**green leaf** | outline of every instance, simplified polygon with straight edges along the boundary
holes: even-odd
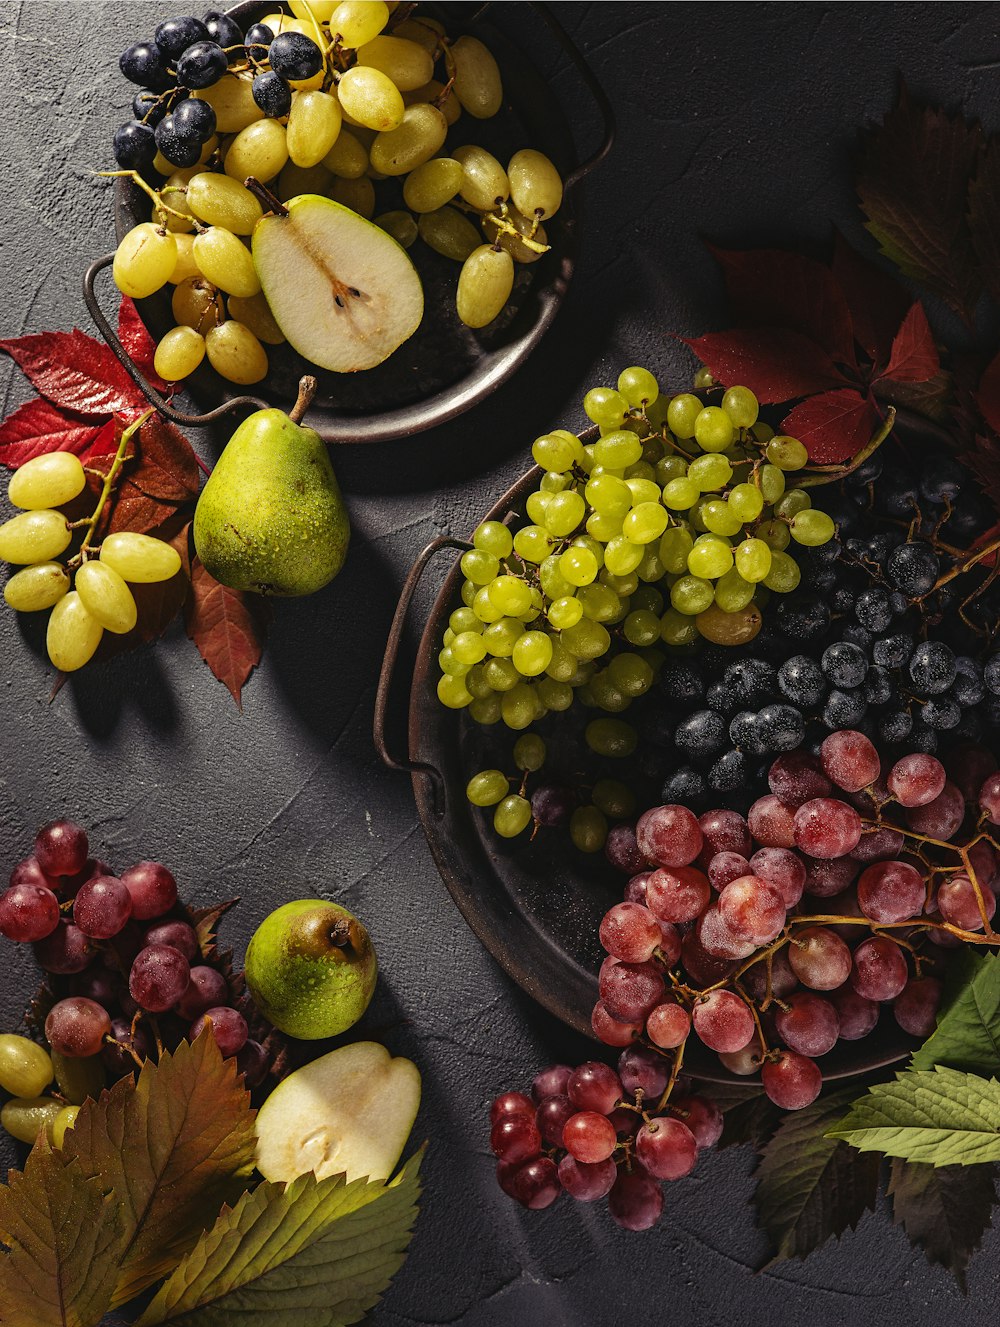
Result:
[[[1000,1072],[1000,953],[976,954],[968,950],[955,956],[951,967],[945,1003],[939,1016],[936,1030],[912,1057],[911,1068],[919,1070],[929,1070],[939,1065],[989,1076]]]
[[[113,1197],[99,1181],[86,1177],[77,1163],[53,1150],[43,1133],[33,1147],[22,1173],[10,1170],[7,1185],[0,1187],[0,1232],[11,1253],[0,1259],[0,1321],[7,1327],[90,1327],[99,1322],[110,1303],[117,1273],[117,1258],[122,1231],[120,1215]]]
[[[897,1075],[895,1081],[872,1087],[866,1096],[854,1102],[846,1117],[827,1133],[830,1138],[841,1138],[862,1151],[877,1151],[908,1160],[938,1166],[983,1164],[1000,1160],[1000,1082],[938,1066],[933,1072],[909,1070]]]
[[[311,1327],[339,1327],[360,1321],[376,1303],[403,1262],[417,1212],[420,1157],[418,1153],[391,1185],[358,1180],[347,1183],[344,1174],[317,1181],[311,1172],[286,1185],[264,1182],[222,1214],[156,1295],[137,1327],[182,1324],[186,1327],[231,1327],[237,1316],[241,1327],[286,1327],[294,1319]]]
[[[829,1127],[841,1117],[851,1093],[843,1092],[818,1100],[807,1108],[787,1115],[764,1150],[758,1170],[755,1198],[759,1223],[773,1241],[776,1260],[805,1257],[833,1236],[839,1237],[847,1227],[853,1229],[865,1211],[874,1207],[878,1189],[879,1158],[858,1157],[850,1148],[828,1136]]]
[[[232,1059],[223,1061],[214,1038],[206,1033],[191,1045],[183,1041],[173,1054],[163,1053],[158,1064],[147,1060],[137,1080],[125,1076],[96,1102],[86,1102],[64,1144],[64,1155],[77,1158],[85,1173],[100,1179],[122,1208],[123,1231],[119,1273],[111,1307],[121,1304],[172,1271],[183,1254],[191,1248],[225,1202],[232,1202],[245,1189],[255,1161],[254,1115]]]
[[[896,1223],[902,1225],[911,1242],[923,1248],[929,1261],[943,1266],[952,1272],[963,1292],[967,1290],[965,1271],[991,1222],[992,1209],[996,1199],[995,1186],[997,1171],[994,1165],[936,1167],[924,1164],[914,1164],[895,1158],[891,1162],[889,1189]]]

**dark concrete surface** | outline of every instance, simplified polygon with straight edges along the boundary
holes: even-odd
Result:
[[[441,531],[464,533],[525,466],[532,437],[557,423],[580,424],[582,391],[641,361],[672,383],[685,382],[690,365],[669,331],[699,332],[719,317],[719,280],[698,239],[825,244],[834,221],[858,244],[866,241],[851,197],[850,158],[858,127],[890,106],[900,70],[917,94],[957,105],[999,127],[1000,8],[987,4],[559,4],[558,8],[604,80],[621,118],[617,150],[588,187],[582,261],[563,313],[532,365],[480,409],[434,435],[333,456],[350,505],[355,537],[345,571],[321,596],[278,605],[265,661],[246,689],[242,716],[176,626],[158,646],[83,672],[49,705],[50,672],[38,653],[38,634],[0,613],[0,863],[6,868],[28,851],[35,826],[65,812],[89,825],[96,850],[120,868],[142,855],[164,859],[195,903],[242,895],[225,935],[240,950],[262,915],[284,899],[316,892],[355,908],[373,931],[383,968],[379,994],[364,1025],[421,1066],[426,1092],[414,1138],[429,1138],[424,1206],[409,1260],[373,1320],[383,1327],[500,1327],[805,1324],[815,1327],[995,1323],[998,1308],[997,1237],[991,1234],[973,1267],[967,1301],[879,1212],[805,1262],[758,1272],[765,1244],[752,1225],[752,1157],[741,1149],[703,1158],[693,1178],[670,1187],[662,1225],[653,1234],[625,1236],[601,1212],[565,1201],[545,1214],[523,1214],[496,1190],[484,1119],[490,1097],[567,1050],[559,1031],[508,983],[453,909],[426,850],[407,779],[382,769],[371,743],[375,681],[399,585],[418,548]],[[1,334],[88,325],[78,287],[85,264],[112,245],[109,186],[89,172],[110,163],[110,135],[127,101],[116,54],[173,10],[157,2],[11,3],[0,16]],[[565,61],[556,61],[525,4],[497,5],[497,21],[532,48],[577,116],[583,140],[593,131]],[[4,943],[0,971],[4,1028],[14,1026],[37,978],[30,954]],[[0,361],[5,412],[28,395],[19,373]],[[226,440],[222,431],[194,439],[209,459]]]

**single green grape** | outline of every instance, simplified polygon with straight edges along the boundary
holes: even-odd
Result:
[[[828,514],[818,509],[805,509],[795,515],[791,522],[790,529],[791,536],[797,543],[811,547],[820,546],[827,543],[834,537],[836,530],[834,522]]]
[[[489,596],[491,603],[505,615],[516,616],[527,611],[531,606],[531,598],[530,587],[518,577],[511,575],[500,575],[493,580],[489,587]]]
[[[654,542],[645,546],[644,557],[637,570],[640,580],[646,583],[660,582],[666,574],[665,569],[659,556],[658,544]]]
[[[16,1097],[38,1097],[53,1079],[54,1067],[50,1056],[44,1048],[27,1038],[16,1034],[0,1034],[0,1088]]]
[[[607,652],[611,644],[611,636],[602,624],[584,618],[575,626],[563,631],[561,635],[561,644],[577,659],[584,661],[599,658]]]
[[[715,595],[715,603],[723,611],[729,613],[737,612],[747,607],[754,597],[755,585],[743,578],[737,567],[733,567],[717,581]]]
[[[590,855],[602,851],[607,838],[608,826],[604,814],[595,806],[582,806],[575,809],[571,815],[569,831],[572,843],[580,851]]]
[[[665,426],[669,399],[661,395],[657,399],[646,407],[645,414],[649,423],[654,429],[659,430]]]
[[[596,582],[579,588],[576,597],[583,610],[583,615],[593,621],[608,623],[621,619],[623,606],[621,598],[612,590]]]
[[[612,469],[623,470],[639,461],[642,455],[642,444],[636,434],[627,430],[616,429],[602,437],[594,445],[594,455],[596,464]]]
[[[693,576],[706,580],[717,580],[733,567],[733,550],[728,541],[714,534],[703,534],[695,541],[687,560],[688,569]]]
[[[63,1103],[50,1097],[37,1096],[28,1098],[14,1097],[4,1103],[0,1113],[0,1125],[13,1137],[24,1144],[33,1145],[40,1130],[44,1128],[49,1138],[56,1118],[63,1108]]]
[[[449,626],[443,634],[442,641],[443,647],[447,648],[451,646],[458,634],[454,629]]]
[[[463,708],[472,703],[473,698],[466,688],[462,679],[445,674],[439,680],[437,686],[437,694],[439,699],[447,708],[456,709]]]
[[[732,465],[724,455],[716,452],[708,452],[696,458],[688,467],[687,476],[697,484],[701,493],[723,489],[733,475]]]
[[[578,462],[578,466],[584,473],[588,475],[592,473],[594,465],[593,444],[582,444],[582,454]]]
[[[680,576],[670,589],[670,604],[679,612],[694,616],[708,608],[714,602],[715,590],[710,580],[689,574]]]
[[[551,600],[564,596],[573,594],[575,587],[565,579],[559,569],[559,554],[550,554],[539,564],[539,578],[542,591]]]
[[[501,696],[491,690],[488,695],[481,697],[476,697],[468,708],[468,713],[477,724],[484,726],[491,726],[501,720]]]
[[[453,656],[461,663],[471,665],[478,663],[486,656],[487,648],[483,635],[473,631],[466,631],[458,634],[450,646]]]
[[[703,408],[703,403],[698,397],[687,392],[674,397],[668,405],[666,416],[667,426],[677,439],[684,440],[694,438],[696,421]]]
[[[659,502],[643,501],[633,508],[624,519],[622,532],[633,544],[644,545],[660,539],[667,527],[669,518],[667,512]]]
[[[711,371],[708,367],[703,365],[695,373],[693,379],[693,383],[696,389],[701,390],[706,390],[716,385],[716,381]]]
[[[671,479],[684,477],[687,473],[690,464],[684,457],[675,453],[671,453],[658,460],[655,466],[655,476],[658,483],[662,486],[666,485]]]
[[[619,392],[633,409],[653,403],[657,400],[659,393],[657,379],[646,369],[636,365],[625,369],[619,376],[617,386]]]
[[[514,838],[525,830],[532,821],[530,801],[518,795],[511,795],[503,799],[495,810],[493,823],[495,831],[503,838]]]
[[[449,628],[457,634],[469,631],[475,631],[481,633],[483,629],[483,624],[476,616],[471,608],[465,606],[454,610],[449,616]]]
[[[643,609],[658,615],[664,610],[664,597],[661,591],[652,585],[645,584],[637,588],[631,599],[631,609]]]
[[[655,466],[644,458],[626,468],[624,472],[624,479],[627,483],[632,480],[638,480],[645,481],[655,486],[656,490],[654,500],[658,500],[660,493],[660,486],[656,479]],[[634,495],[636,491],[633,487],[632,491]]]
[[[752,434],[759,445],[766,445],[775,435],[774,430],[770,425],[763,421],[758,420],[752,428]]]
[[[604,558],[604,546],[590,536],[583,534],[573,538],[571,542],[571,547],[590,551],[596,560],[599,569],[603,566]]]
[[[502,611],[493,604],[489,594],[489,586],[482,586],[477,591],[472,603],[473,612],[485,625],[498,621],[503,615]]]
[[[596,578],[600,564],[591,549],[571,546],[560,555],[559,568],[562,575],[574,586],[582,586],[590,583]]]
[[[466,792],[468,801],[475,806],[486,807],[495,805],[508,795],[510,785],[507,777],[498,769],[488,769],[475,774],[468,782]]]
[[[623,624],[623,632],[629,643],[638,646],[648,646],[660,639],[660,620],[657,613],[643,609],[631,611],[626,617]]]
[[[698,533],[707,533],[708,529],[704,519],[704,512],[711,498],[700,496],[687,514],[687,520],[692,530]]]
[[[588,746],[599,755],[615,758],[624,758],[633,754],[638,743],[638,736],[634,727],[625,721],[614,719],[595,719],[588,724],[585,731],[585,740]]]
[[[526,512],[529,519],[537,525],[544,526],[544,518],[549,504],[555,496],[550,492],[536,491],[530,494],[526,501]]]
[[[765,454],[768,461],[784,471],[796,471],[801,469],[808,463],[808,453],[806,447],[797,439],[784,435],[775,435],[766,443]]]
[[[480,586],[488,585],[499,573],[499,562],[495,554],[474,548],[463,554],[461,561],[461,569],[466,578],[475,585]]]
[[[791,537],[787,523],[779,520],[766,520],[759,525],[756,532],[757,538],[763,541],[773,550],[783,551],[788,546]]]
[[[665,644],[674,647],[692,644],[698,637],[698,631],[693,615],[682,613],[673,607],[669,607],[664,614],[661,620],[661,628],[660,635]]]
[[[475,599],[477,588],[474,583],[466,579],[463,582],[460,593],[460,595],[464,606],[471,607]]]
[[[585,498],[595,512],[612,517],[624,518],[632,507],[632,495],[627,483],[611,475],[603,474],[589,478],[584,491]]]
[[[661,488],[655,481],[636,477],[632,477],[625,480],[632,497],[633,510],[636,506],[646,503],[651,503],[659,506],[661,502]]]
[[[742,541],[735,549],[734,557],[736,570],[745,581],[753,583],[763,581],[770,572],[772,560],[772,548],[766,541],[760,538],[751,537]]]
[[[684,526],[674,526],[666,530],[660,541],[659,554],[666,571],[671,574],[681,574],[687,570],[687,559],[694,542],[691,532]]]
[[[622,576],[614,574],[605,566],[599,576],[599,582],[615,592],[623,600],[627,599],[635,593],[639,587],[639,581],[637,575],[633,572]]]
[[[492,694],[493,690],[486,679],[484,662],[472,666],[465,676],[465,684],[471,695],[477,700],[486,698]]]
[[[808,493],[802,489],[788,489],[774,505],[774,516],[783,520],[790,520],[797,515],[811,507],[811,499]]]
[[[527,728],[538,716],[538,703],[535,694],[527,683],[522,681],[502,696],[501,711],[503,722],[510,728],[517,731]]]
[[[583,400],[583,407],[587,417],[597,424],[615,429],[620,428],[628,412],[628,401],[617,391],[606,386],[589,389]]]
[[[555,471],[546,471],[539,483],[539,491],[551,493],[563,492],[573,484],[572,474]]]
[[[602,778],[596,781],[591,791],[592,802],[604,815],[613,820],[629,819],[635,812],[637,803],[635,795],[625,783],[611,778]]]
[[[713,498],[704,503],[699,513],[707,531],[715,535],[729,537],[737,535],[743,529],[743,520],[732,508],[728,500],[721,498]]]
[[[80,1109],[80,1105],[69,1105],[63,1107],[54,1118],[52,1125],[52,1143],[55,1148],[61,1149],[64,1145],[66,1133],[74,1128]]]
[[[734,442],[735,432],[731,418],[720,407],[708,406],[701,410],[695,421],[695,439],[704,452],[723,452]]]
[[[662,499],[666,506],[672,510],[679,511],[686,511],[694,506],[701,494],[699,486],[687,475],[670,480],[664,487],[662,491]]]
[[[653,672],[649,664],[638,655],[630,652],[626,652],[617,655],[610,661],[607,671],[617,687],[628,697],[635,698],[648,692],[653,683]]]
[[[596,706],[608,713],[622,713],[629,707],[631,700],[614,682],[607,670],[594,675],[590,687]]]
[[[623,521],[621,517],[611,516],[594,510],[589,516],[586,523],[586,532],[597,541],[606,544],[617,535],[621,533]]]
[[[500,693],[508,692],[521,682],[521,677],[509,657],[492,657],[483,663],[483,675],[493,691]]]
[[[498,559],[509,557],[513,549],[513,537],[509,528],[500,522],[494,521],[488,521],[480,524],[473,535],[473,543],[475,548],[493,556]]]
[[[560,631],[573,626],[580,621],[584,613],[583,606],[575,596],[561,596],[550,603],[547,613],[547,617],[552,626]]]
[[[572,682],[579,670],[579,662],[576,656],[567,649],[560,639],[554,639],[552,657],[545,674],[550,678],[560,682]]]
[[[555,712],[563,712],[572,707],[574,694],[573,689],[568,683],[559,681],[546,675],[538,684],[538,695],[548,710]]]
[[[550,500],[544,514],[543,524],[546,530],[557,539],[567,536],[581,524],[586,514],[586,505],[584,499],[579,493],[570,490],[558,494],[548,495]]]
[[[643,559],[644,548],[628,539],[623,533],[610,539],[605,549],[605,567],[615,575],[627,575],[636,571]]]
[[[543,738],[535,734],[526,734],[517,739],[514,745],[513,754],[514,762],[518,769],[528,772],[536,772],[543,767],[547,754],[546,744]]]
[[[746,524],[754,521],[760,516],[764,506],[764,498],[759,488],[750,483],[740,483],[730,490],[727,500],[730,508],[733,513],[742,523]]]
[[[513,653],[515,645],[525,631],[524,625],[518,618],[503,617],[487,626],[481,638],[488,653],[494,657],[510,657]]]
[[[533,564],[540,564],[550,553],[553,546],[553,540],[547,531],[539,525],[532,524],[521,528],[513,537],[513,551],[526,562]]]
[[[532,455],[537,464],[550,471],[565,472],[571,468],[583,451],[579,440],[563,432],[546,434],[536,439],[532,446]]]
[[[737,428],[750,428],[756,423],[759,411],[759,403],[754,393],[748,388],[741,386],[735,386],[728,389],[723,396],[721,407],[726,413]]]
[[[757,476],[759,487],[765,503],[773,504],[781,497],[785,489],[785,479],[783,471],[772,464],[765,464],[760,469]]]
[[[792,591],[798,586],[800,579],[800,570],[797,563],[790,555],[779,550],[772,550],[772,561],[771,568],[763,583],[768,589],[778,593],[788,593]]]
[[[526,677],[538,676],[545,671],[551,661],[553,649],[551,637],[544,631],[535,630],[523,632],[513,646],[512,659],[519,672]]]
[[[439,652],[437,661],[442,673],[455,677],[463,677],[471,665],[462,663],[455,658],[449,644]]]

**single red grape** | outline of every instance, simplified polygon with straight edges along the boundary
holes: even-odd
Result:
[[[777,847],[764,847],[757,850],[750,859],[747,874],[756,876],[775,886],[781,893],[786,910],[795,907],[802,897],[806,876],[805,863],[797,853],[789,849]]]
[[[537,1103],[547,1096],[565,1094],[569,1080],[574,1071],[571,1065],[557,1064],[540,1071],[534,1078],[530,1089],[533,1100]]]
[[[646,860],[659,866],[668,868],[688,865],[695,860],[702,848],[703,834],[697,818],[684,806],[669,804],[647,810],[636,825],[638,847]]]
[[[60,922],[59,902],[52,890],[41,884],[17,883],[9,887],[0,898],[0,933],[17,943],[41,941],[54,933]]]
[[[733,932],[753,942],[754,947],[766,944],[778,936],[785,924],[786,910],[783,896],[777,887],[754,875],[739,878],[727,885],[719,895],[718,906],[722,918]]]
[[[118,879],[110,877],[96,877],[83,884],[78,891],[73,906],[73,917],[76,924],[85,934],[97,939],[108,939],[118,934],[130,918],[132,905],[131,895],[125,885]]]
[[[72,876],[84,869],[88,856],[88,841],[86,833],[79,825],[67,820],[53,821],[38,831],[35,842],[35,856],[42,870],[49,876]]]
[[[762,958],[753,964],[743,975],[742,982],[748,992],[756,1001],[760,1002],[767,998],[768,994],[782,1000],[798,986],[798,979],[790,964],[788,948],[782,948],[770,956],[770,989],[768,985],[768,973],[767,958]]]
[[[59,1001],[52,1007],[45,1020],[45,1036],[53,1051],[69,1058],[82,1058],[97,1055],[101,1051],[105,1037],[111,1033],[111,1021],[107,1011],[93,1000],[78,996],[72,996]]]
[[[164,944],[176,949],[193,964],[200,956],[200,949],[196,933],[188,923],[178,920],[173,920],[154,924],[145,931],[145,944]]]
[[[602,968],[599,980],[600,997],[611,1015],[622,1022],[635,1022],[643,1018],[662,997],[665,987],[664,979],[660,968],[653,962],[638,964],[627,964],[612,960]]]
[[[563,1188],[576,1201],[589,1202],[605,1197],[610,1191],[617,1177],[617,1168],[613,1160],[609,1159],[595,1164],[587,1164],[579,1162],[571,1155],[567,1153],[558,1163],[558,1175]]]
[[[790,848],[795,846],[795,808],[785,804],[771,793],[760,798],[752,805],[748,814],[749,828],[754,840],[764,846]]]
[[[886,936],[874,936],[862,942],[854,952],[852,973],[850,979],[853,990],[867,999],[879,1002],[894,999],[905,986],[908,976],[907,964],[900,947]]]
[[[508,1115],[500,1118],[492,1127],[490,1137],[490,1146],[496,1156],[503,1160],[513,1162],[522,1162],[538,1155],[541,1150],[542,1138],[535,1121],[532,1117],[525,1115]]]
[[[682,867],[671,870],[660,868],[648,874],[646,881],[646,903],[651,912],[661,920],[673,923],[681,923],[694,920],[703,912],[709,901],[711,894],[708,878],[702,872],[690,867]]]
[[[980,931],[984,929],[984,921],[975,889],[969,877],[963,873],[951,876],[939,886],[936,896],[936,906],[944,920],[966,931]],[[981,888],[982,903],[987,919],[992,919],[997,907],[996,897],[989,888]]]
[[[642,963],[651,958],[661,942],[661,933],[659,921],[648,908],[636,903],[623,902],[613,906],[605,915],[600,924],[599,937],[603,948],[615,958],[628,963]]]
[[[648,1037],[656,1045],[665,1049],[676,1048],[685,1040],[691,1030],[691,1017],[687,1010],[678,1003],[667,1001],[656,1006],[647,1016],[645,1030]]]
[[[642,1021],[623,1022],[613,1017],[608,1011],[603,1002],[599,1000],[594,1006],[591,1017],[591,1026],[595,1036],[606,1045],[617,1047],[627,1046],[642,1035],[643,1027]]]
[[[814,897],[821,898],[834,897],[846,891],[856,878],[860,869],[859,863],[850,857],[828,859],[805,857],[806,874],[804,892]],[[837,911],[841,910],[838,902]]]
[[[573,1114],[565,1121],[562,1131],[562,1145],[576,1160],[588,1164],[594,1164],[609,1158],[617,1145],[617,1136],[613,1125],[604,1115],[594,1111],[581,1111]]]
[[[734,810],[718,808],[703,813],[699,818],[698,823],[704,839],[701,855],[706,866],[711,857],[722,852],[734,852],[745,857],[749,855],[752,844],[750,832],[746,819]]]
[[[933,801],[906,810],[906,819],[911,829],[917,833],[946,842],[950,840],[961,826],[965,817],[966,809],[964,797],[956,785],[947,781],[943,790]]]
[[[770,790],[780,801],[789,806],[796,807],[812,799],[828,796],[833,790],[833,784],[823,771],[819,758],[801,749],[779,755],[770,767],[768,778]]]
[[[172,874],[161,864],[150,861],[142,861],[122,874],[121,879],[128,889],[132,897],[132,916],[138,920],[147,920],[162,916],[173,907],[177,899],[177,884]]]
[[[563,1133],[566,1122],[577,1113],[577,1108],[565,1094],[542,1099],[534,1113],[535,1121],[543,1139],[551,1145],[557,1147],[563,1147]]]
[[[670,1063],[661,1055],[646,1046],[634,1046],[623,1050],[618,1061],[618,1072],[625,1094],[631,1096],[641,1090],[646,1100],[658,1099],[666,1087],[669,1077]]]
[[[724,1115],[715,1102],[701,1096],[689,1095],[671,1098],[670,1107],[676,1112],[693,1135],[699,1149],[714,1146],[721,1136],[724,1124]]]
[[[808,992],[797,992],[790,997],[785,1008],[778,1011],[775,1021],[778,1035],[792,1051],[811,1058],[816,1058],[829,1052],[837,1042],[839,1031],[839,1018],[833,1005],[821,996]]]
[[[841,730],[830,734],[822,743],[820,754],[823,771],[836,786],[848,792],[854,792],[872,785],[878,778],[881,771],[881,763],[876,749],[868,737],[854,730]]]
[[[912,978],[893,1002],[893,1012],[899,1026],[907,1033],[925,1040],[935,1028],[937,1014],[941,1001],[943,988],[941,981],[936,978],[928,977]]]
[[[689,1174],[696,1164],[698,1147],[694,1134],[684,1122],[671,1116],[656,1117],[640,1128],[636,1137],[636,1154],[650,1175],[661,1180],[677,1180]]]
[[[767,1096],[774,1104],[785,1110],[801,1109],[811,1104],[818,1096],[822,1086],[822,1073],[814,1061],[791,1051],[780,1052],[775,1059],[764,1064],[761,1071],[762,1085]]]
[[[631,877],[626,886],[624,894],[624,901],[637,903],[647,905],[646,889],[651,873],[650,871],[642,871]]]
[[[587,1061],[573,1071],[566,1084],[566,1093],[579,1111],[592,1111],[607,1115],[623,1097],[623,1086],[617,1074],[605,1063],[598,1061]]]
[[[519,1166],[511,1181],[510,1192],[517,1202],[530,1210],[542,1210],[550,1206],[560,1195],[562,1188],[555,1162],[547,1157],[535,1157]]]
[[[891,826],[883,825],[876,829],[863,827],[862,835],[851,855],[854,861],[868,863],[898,858],[905,845],[905,836],[901,831]]]
[[[181,1018],[187,1021],[193,1021],[211,1007],[221,1005],[229,996],[228,986],[225,978],[218,970],[207,965],[198,965],[189,969],[189,984],[177,1000],[176,1011]]]
[[[663,1191],[640,1164],[633,1164],[631,1171],[621,1169],[608,1195],[608,1212],[614,1222],[622,1228],[632,1231],[647,1230],[657,1223],[662,1212],[663,1202]]]
[[[925,805],[935,800],[943,792],[946,781],[946,774],[943,764],[932,755],[921,753],[914,753],[903,757],[894,764],[887,777],[887,787],[892,796],[904,807],[913,807]]]
[[[535,1103],[524,1094],[516,1091],[508,1091],[497,1096],[491,1104],[490,1115],[490,1122],[491,1126],[504,1116],[522,1114],[534,1116],[535,1112]]]
[[[142,1008],[154,1013],[164,1012],[177,1002],[186,991],[190,981],[190,968],[187,960],[176,949],[162,945],[150,945],[141,950],[132,964],[129,979],[129,992]]]
[[[857,884],[858,902],[865,916],[878,923],[893,923],[916,917],[923,911],[926,888],[923,876],[909,863],[902,861],[886,861],[872,864],[861,875]]]
[[[604,849],[605,857],[612,867],[631,876],[643,869],[646,864],[646,857],[637,844],[636,830],[631,826],[624,824],[616,824],[608,832]]]
[[[847,944],[827,927],[815,926],[804,929],[795,936],[788,948],[788,959],[791,971],[806,986],[813,990],[833,990],[840,987],[848,979],[852,965],[852,954]]]
[[[91,940],[74,924],[61,919],[52,933],[34,944],[35,956],[39,964],[45,971],[58,974],[70,974],[80,972],[92,962],[96,952]]]
[[[750,1009],[735,993],[725,990],[716,990],[700,998],[695,1002],[692,1013],[693,1028],[699,1037],[710,1049],[721,1052],[731,1052],[740,1050],[748,1044],[755,1034],[755,1026]]]
[[[191,1026],[189,1038],[193,1043],[208,1026],[224,1059],[239,1053],[248,1038],[248,1029],[246,1021],[237,1010],[229,1006],[218,1006],[208,1010]]]
[[[861,820],[856,810],[845,802],[832,798],[818,798],[805,803],[794,812],[794,844],[806,853],[815,858],[837,858],[848,855],[857,844],[861,836]]]
[[[837,1012],[839,1020],[839,1035],[841,1040],[849,1041],[860,1040],[869,1034],[877,1024],[880,1010],[879,1004],[858,994],[849,983],[831,992],[829,998]]]
[[[708,877],[711,887],[719,892],[734,880],[746,875],[752,874],[748,859],[740,854],[724,851],[714,855],[709,862],[707,868]]]

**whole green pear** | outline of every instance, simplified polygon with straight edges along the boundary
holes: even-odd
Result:
[[[260,410],[240,424],[220,457],[199,498],[193,522],[195,549],[204,567],[216,580],[234,589],[279,596],[296,596],[314,593],[333,579],[344,564],[349,538],[349,520],[326,447],[316,431],[298,423],[315,391],[315,379],[303,378],[297,403],[289,415],[278,409]]]
[[[279,1030],[298,1039],[319,1039],[337,1035],[353,1025],[366,1010],[376,986],[377,970],[375,951],[365,927],[351,913],[339,905],[314,898],[290,902],[276,909],[261,923],[251,939],[245,958],[245,976],[248,988],[260,1012]]]

